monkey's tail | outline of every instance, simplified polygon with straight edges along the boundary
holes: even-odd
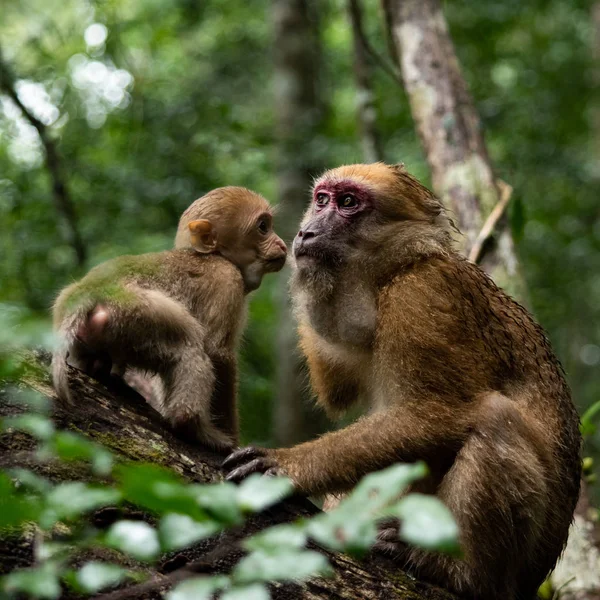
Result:
[[[58,335],[59,337],[58,344],[53,353],[51,366],[53,383],[58,398],[68,404],[73,404],[73,400],[69,386],[68,373],[68,365],[67,360],[69,353],[69,348],[71,340],[68,339],[68,332],[59,330]]]
[[[79,367],[75,350],[77,342],[75,332],[77,331],[79,322],[84,317],[79,310],[78,312],[65,319],[56,332],[56,346],[53,353],[51,367],[53,383],[56,392],[59,399],[65,403],[70,404],[74,403],[72,392],[69,385],[68,369],[68,365]]]

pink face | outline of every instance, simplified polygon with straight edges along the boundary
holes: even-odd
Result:
[[[315,261],[321,264],[334,263],[338,264],[343,261],[351,245],[354,231],[359,221],[365,218],[374,208],[373,196],[369,189],[352,179],[332,180],[325,179],[316,184],[313,194],[313,200],[310,208],[307,212],[293,244],[293,252],[296,259],[304,261],[308,260],[311,264]]]
[[[344,180],[340,181],[327,181],[317,184],[313,193],[313,210],[315,214],[319,214],[325,211],[334,211],[340,216],[345,219],[351,219],[352,217],[372,208],[373,204],[371,196],[369,192],[366,188],[355,182],[350,180]]]

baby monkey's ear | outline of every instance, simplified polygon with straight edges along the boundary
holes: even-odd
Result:
[[[191,246],[199,253],[210,253],[216,251],[217,241],[217,237],[210,221],[206,220],[193,220],[189,224]]]

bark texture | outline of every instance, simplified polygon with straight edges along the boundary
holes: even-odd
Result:
[[[418,133],[431,170],[433,188],[451,210],[464,237],[463,248],[467,255],[475,243],[488,216],[500,200],[500,195],[483,137],[481,123],[461,71],[449,32],[438,0],[384,0],[388,24]],[[522,298],[525,292],[506,218],[499,220],[494,239],[489,239],[479,256],[481,264],[493,277],[498,284]]]
[[[274,58],[274,73],[277,149],[277,192],[280,210],[277,216],[277,230],[287,244],[291,244],[308,201],[312,180],[321,169],[318,159],[318,125],[323,116],[319,95],[319,40],[315,9],[309,0],[273,0]],[[278,357],[277,390],[274,437],[278,445],[284,446],[296,444],[322,431],[324,420],[313,410],[308,401],[306,373],[297,346],[297,336],[286,283],[288,277],[279,277],[279,334],[277,342]]]
[[[151,462],[172,468],[190,481],[207,483],[221,480],[223,475],[219,467],[223,456],[179,440],[167,428],[160,415],[148,406],[141,397],[122,384],[106,387],[71,368],[71,380],[78,403],[66,410],[58,404],[54,405],[53,417],[57,427],[78,432],[108,447],[119,460]],[[180,552],[171,553],[153,566],[143,566],[150,578],[147,584],[129,586],[100,596],[104,600],[121,600],[125,598],[157,598],[174,583],[191,574],[228,572],[242,555],[239,541],[265,527],[318,513],[318,509],[307,500],[294,497],[251,519],[240,529],[233,530]],[[417,581],[395,568],[384,557],[376,556],[360,562],[340,554],[327,553],[335,572],[332,579],[316,579],[304,584],[272,584],[271,593],[274,600],[309,599],[351,599],[452,600],[452,596],[437,587]],[[85,468],[75,463],[50,462],[39,464],[32,453],[32,440],[23,433],[10,431],[0,435],[0,468],[19,466],[30,468],[50,479],[56,481],[90,477]],[[35,535],[5,537],[0,543],[0,574],[32,564]],[[118,510],[102,509],[90,517],[97,527],[107,526],[117,518],[144,518],[142,513],[130,514],[134,509],[123,508]],[[26,384],[55,400],[49,377],[27,379]],[[86,553],[76,559],[75,564],[91,559],[122,560],[116,552],[107,557],[105,550]],[[23,409],[9,403],[5,397],[0,397],[0,417],[16,414]],[[129,561],[127,566],[142,567]],[[69,598],[69,592],[65,591],[63,598]]]
[[[582,482],[582,489],[573,524],[570,531],[566,548],[562,557],[551,576],[552,588],[557,591],[559,600],[600,600],[600,524],[598,520],[598,511],[591,506],[587,486]]]

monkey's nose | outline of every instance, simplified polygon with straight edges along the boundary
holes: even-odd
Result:
[[[315,232],[310,230],[299,230],[297,237],[303,239],[301,240],[305,241],[316,236]]]

